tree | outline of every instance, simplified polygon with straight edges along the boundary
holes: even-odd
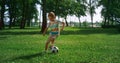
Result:
[[[85,12],[86,11],[85,0],[84,1],[80,0],[76,0],[78,1],[74,3],[74,8],[73,6],[74,10],[74,14],[78,17],[79,21],[79,25],[81,28],[81,19],[80,21],[81,16],[85,16],[86,15]]]
[[[73,15],[72,7],[72,3],[76,1],[74,0],[50,0],[46,1],[47,6],[46,4],[46,11],[47,13],[52,11],[57,15],[55,16],[63,17],[65,19],[66,25],[67,26],[68,26],[67,17],[69,15]],[[58,2],[59,2],[59,3],[58,4]]]
[[[31,19],[35,19],[35,23],[38,19],[38,12],[36,8],[36,4],[40,4],[39,0],[32,0],[28,2],[28,9],[30,10],[27,10],[27,17],[26,15],[27,26],[30,27],[30,22],[33,20]]]
[[[92,27],[93,27],[93,18],[95,11],[96,6],[98,1],[96,0],[89,0],[88,3],[88,10],[90,14]]]
[[[22,13],[21,11],[22,17],[20,25],[20,29],[24,29],[27,21],[28,27],[30,25],[30,21],[32,21],[32,19],[35,19],[37,22],[38,18],[38,13],[37,15],[38,12],[36,6],[36,4],[39,4],[39,1],[37,0],[24,0],[26,1],[22,0],[21,1],[21,5],[22,3],[21,9]]]
[[[99,3],[98,7],[99,6],[103,5],[101,6],[103,6],[101,13],[104,19],[104,24],[102,25],[106,26],[110,25],[114,25],[114,23],[118,20],[116,19],[120,18],[120,6],[119,8],[120,4],[119,3],[120,1],[118,0],[112,1],[114,0],[100,0]]]
[[[46,12],[47,14],[46,9],[46,0],[42,0],[42,10],[43,14],[42,12],[43,16],[42,27],[41,32],[43,33],[45,29],[47,26],[47,21]]]
[[[88,22],[86,21],[84,21],[83,24],[84,27],[88,27]]]
[[[64,18],[65,20],[66,26],[68,26],[67,17],[69,15],[73,15],[74,13],[73,7],[72,6],[75,1],[76,0],[63,0],[59,3],[62,3],[57,7],[60,9],[56,10],[60,13],[56,14]]]
[[[27,5],[26,7],[27,3],[27,0],[23,1],[25,0],[21,0],[21,4],[22,14],[22,18],[20,24],[20,29],[24,29],[26,22],[26,15]]]
[[[6,1],[4,0],[0,0],[0,8],[1,6],[0,13],[0,29],[3,29],[4,27],[4,19],[5,7]]]
[[[60,16],[65,18],[66,24],[68,26],[68,23],[66,19],[67,19],[67,16],[69,14],[70,7],[71,5],[69,3],[70,3],[72,0],[61,0],[61,1],[58,0],[55,0],[55,1],[54,0],[48,0],[46,1],[46,0],[42,0],[41,6],[42,6],[42,11],[44,12],[42,14],[43,14],[43,22],[42,22],[42,29],[41,30],[42,33],[45,29],[47,25],[47,20],[46,19],[47,17],[46,17],[46,13],[48,13],[52,11],[56,14],[56,16]],[[58,3],[58,2],[60,2]],[[48,4],[46,5],[46,4]],[[69,4],[69,5],[68,4]]]
[[[15,20],[16,12],[16,8],[17,10],[16,5],[17,1],[15,0],[6,0],[7,2],[8,9],[9,15],[9,20],[10,18],[9,24],[9,28],[13,27],[12,26],[12,22]]]

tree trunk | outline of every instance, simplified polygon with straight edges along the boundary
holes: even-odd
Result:
[[[91,21],[92,29],[93,27],[93,15],[92,8],[92,4],[91,0],[89,0],[90,6],[90,11]]]
[[[27,27],[30,27],[30,19],[28,17],[27,23]]]
[[[22,15],[22,19],[20,25],[20,29],[24,29],[25,28],[26,20],[26,1],[23,0],[23,6]]]
[[[111,25],[113,25],[114,21],[114,19],[113,21],[114,17],[112,13],[111,22],[112,20]]]
[[[66,26],[68,27],[69,26],[67,21],[67,17],[65,17]]]
[[[1,7],[1,14],[0,25],[0,29],[4,29],[4,18],[5,6],[5,0],[2,0]]]
[[[24,29],[25,27],[25,22],[26,22],[23,16],[20,26],[20,29]]]
[[[1,19],[0,22],[0,31],[2,28]]]
[[[12,23],[12,26],[15,26],[16,19],[15,15]]]
[[[2,28],[2,23],[0,18],[0,31]]]
[[[47,26],[47,21],[46,17],[47,19],[46,14],[46,0],[42,0],[43,4],[43,14],[42,12],[43,16],[42,27],[41,32],[43,33],[45,29]]]
[[[15,10],[11,12],[13,12],[12,18],[13,16],[13,21],[12,19],[13,23],[12,21],[12,26],[15,26],[16,25],[16,21],[18,12],[17,13],[16,6],[14,6],[18,4],[15,2],[13,2],[13,9],[11,10]],[[13,1],[14,1],[15,0],[13,0]]]
[[[110,19],[110,0],[107,0],[107,18],[108,22],[107,20],[107,25],[109,25]]]
[[[81,27],[81,22],[80,17],[78,17],[79,21],[79,27]]]
[[[93,29],[93,14],[91,17],[91,21],[92,27]]]
[[[105,17],[104,20],[105,18],[104,25],[105,27],[106,23],[106,15]]]
[[[29,15],[31,15],[30,10],[31,12],[30,3],[29,5],[28,0],[25,5],[26,6],[25,9],[25,18],[27,26],[27,27],[31,27],[30,26],[31,19]]]
[[[11,29],[12,23],[12,18],[13,20],[12,13],[12,9],[11,11],[12,7],[11,9],[11,4],[8,4],[9,10],[9,15],[10,19],[9,24],[9,29]]]

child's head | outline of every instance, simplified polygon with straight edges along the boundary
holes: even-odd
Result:
[[[50,12],[48,15],[48,17],[50,21],[54,21],[56,17],[54,13],[55,12]]]

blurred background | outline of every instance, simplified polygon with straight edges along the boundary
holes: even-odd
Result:
[[[77,27],[94,27],[111,28],[120,28],[120,6],[119,2],[120,2],[119,0],[112,1],[114,0],[0,0],[0,29],[4,29],[7,28],[11,29],[13,27],[19,27],[20,29],[24,29],[26,27],[39,27],[41,30],[42,33],[43,31],[47,25],[48,21],[49,22],[47,18],[47,14],[52,11],[53,12],[56,14],[56,19],[62,21],[64,21],[66,24],[66,26]]]

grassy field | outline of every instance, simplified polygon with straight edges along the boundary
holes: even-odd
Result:
[[[42,36],[39,32],[40,29],[36,28],[29,28],[21,30],[16,28],[17,29],[8,29],[0,31],[0,63],[120,63],[120,35],[117,31],[116,29],[111,29],[93,28],[94,29],[88,28],[74,28],[66,27],[65,29],[58,38],[57,38],[55,43],[59,48],[60,49],[59,53],[55,54],[47,53],[43,53],[45,43],[48,36],[48,32],[46,36]]]

